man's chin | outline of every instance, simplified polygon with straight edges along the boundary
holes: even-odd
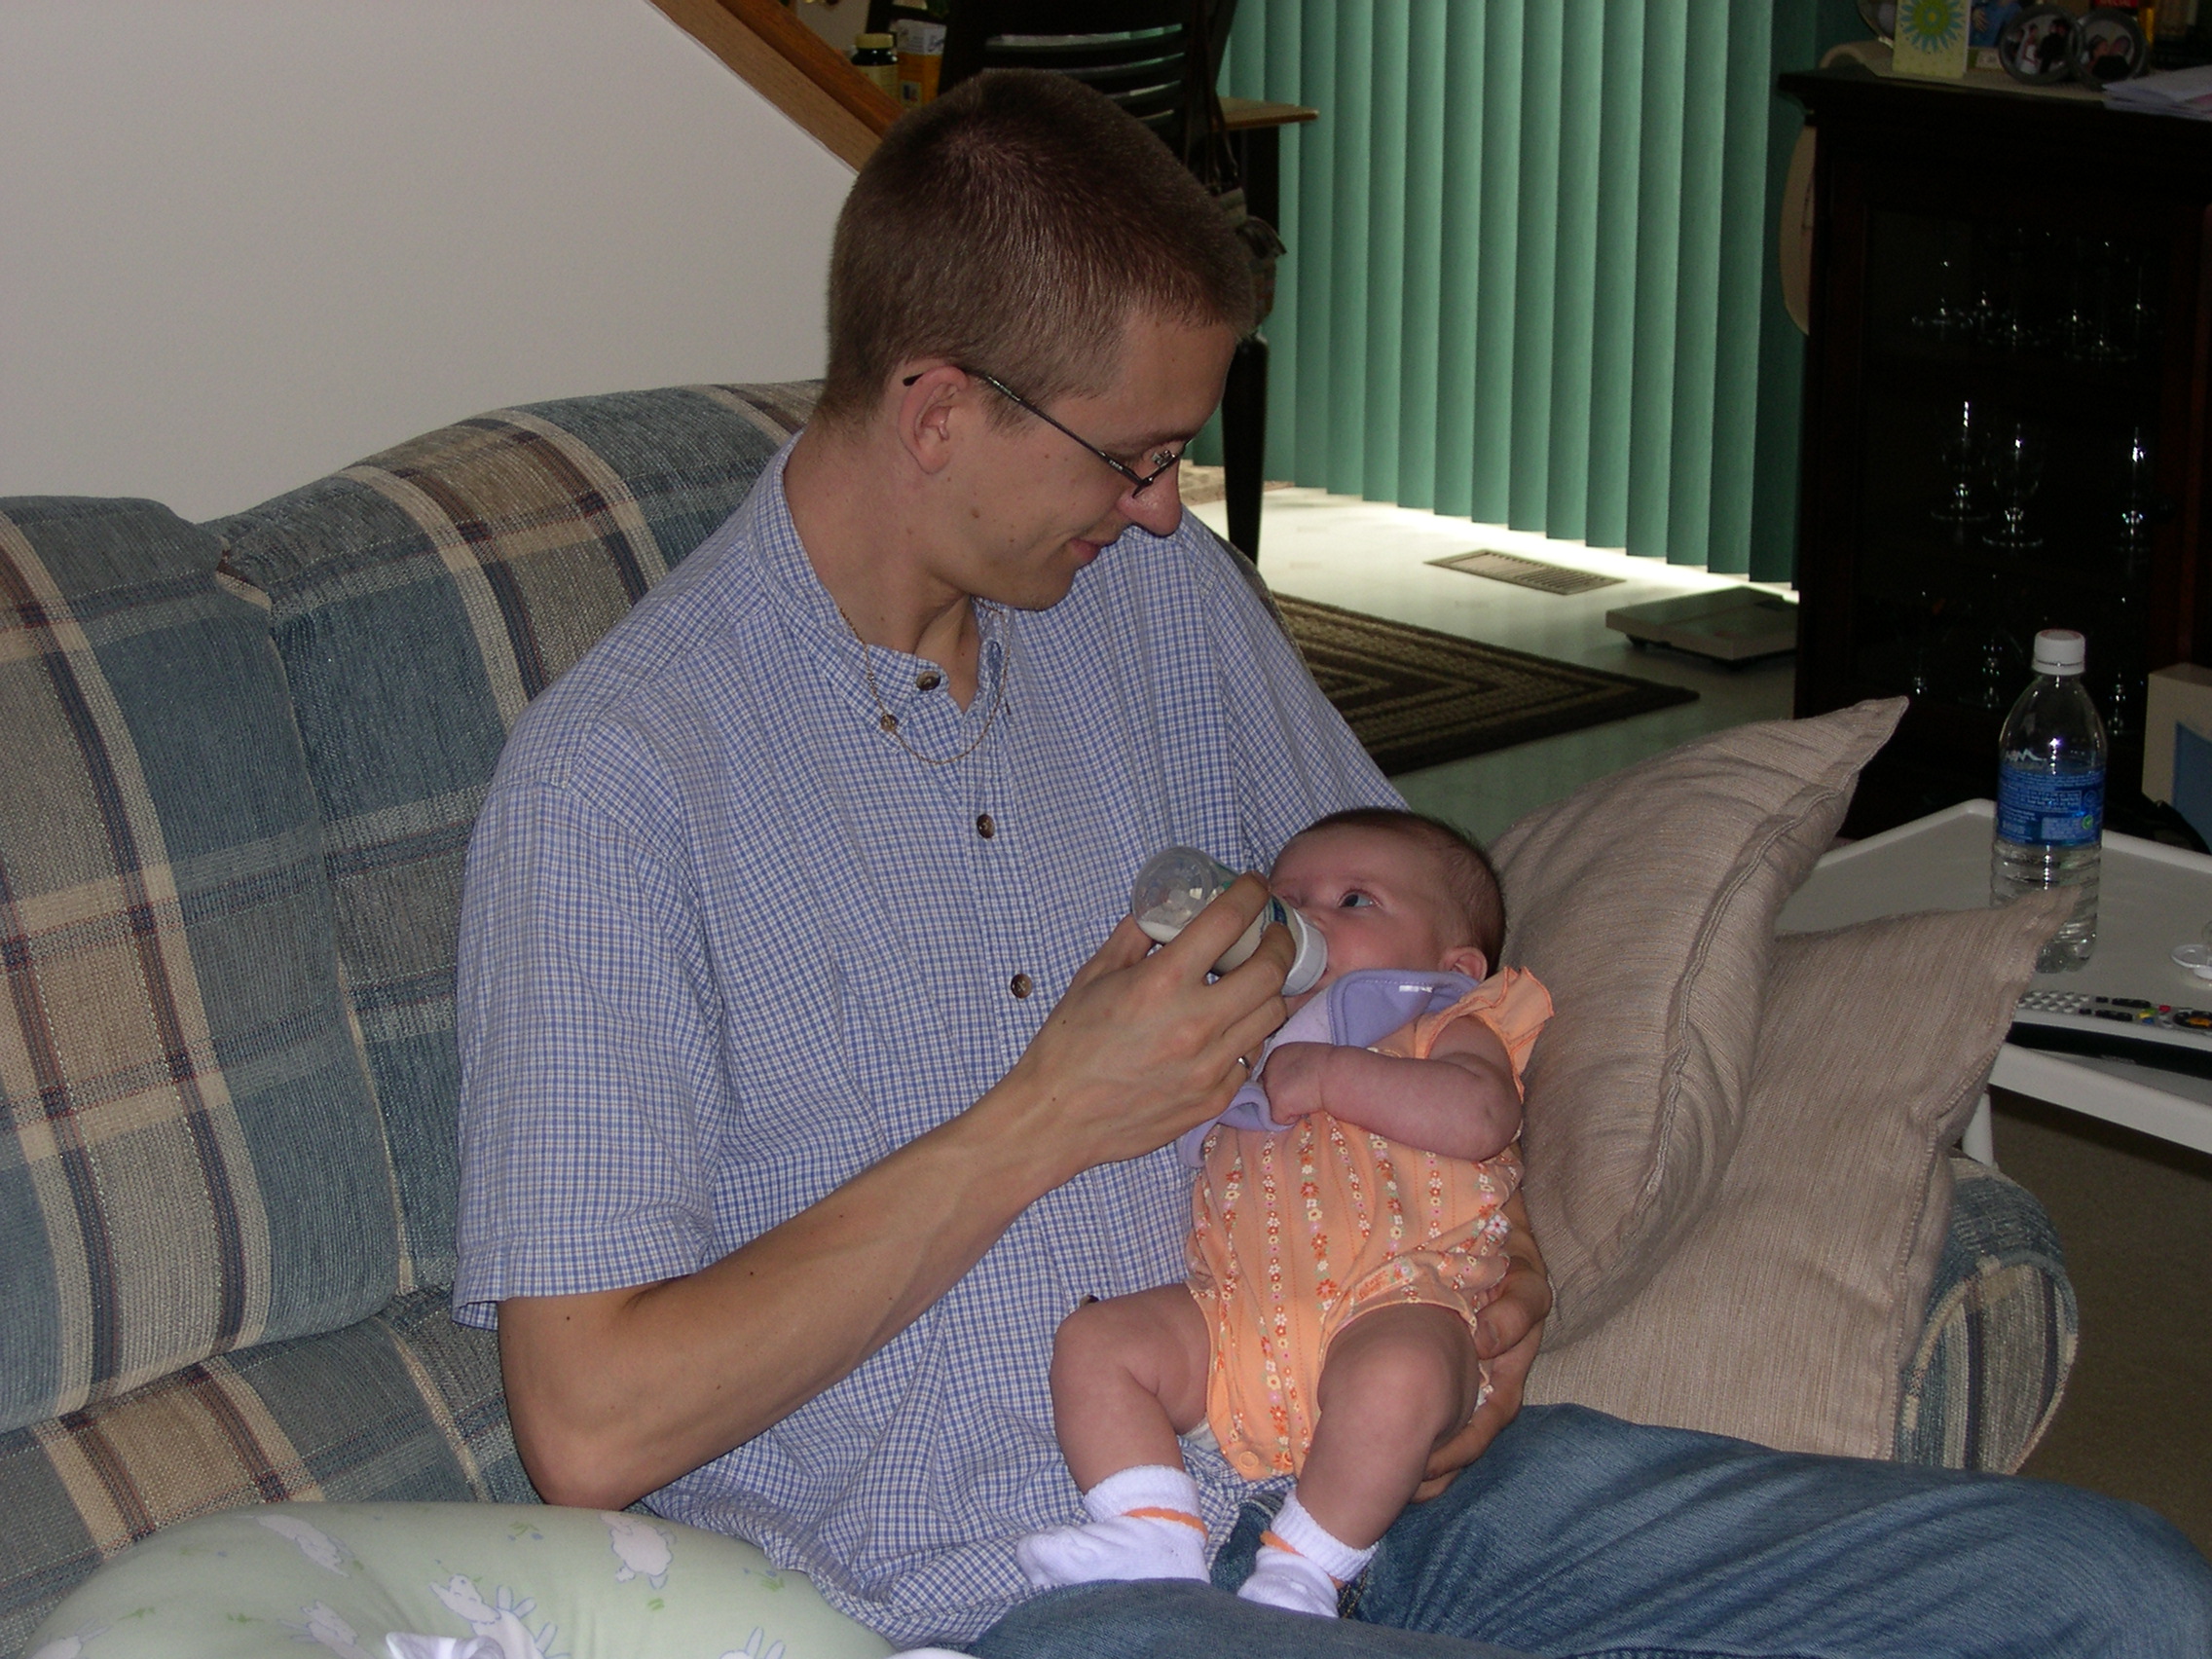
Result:
[[[1035,611],[1050,609],[1068,597],[1080,569],[1072,566],[1064,571],[1053,572],[1036,572],[1018,586],[1010,583],[996,591],[977,594],[977,598],[1016,610]]]
[[[1015,578],[997,585],[995,591],[979,593],[975,597],[1018,609],[1029,610],[1050,609],[1067,597],[1077,577],[1114,544],[1111,540],[1103,542],[1085,537],[1070,537],[1057,548],[1058,557],[1040,557]]]

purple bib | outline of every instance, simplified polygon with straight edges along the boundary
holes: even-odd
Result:
[[[1311,1042],[1366,1048],[1415,1019],[1454,1005],[1476,989],[1476,981],[1451,971],[1358,970],[1340,977],[1294,1014],[1265,1042],[1257,1068],[1219,1117],[1184,1134],[1177,1143],[1180,1159],[1192,1168],[1201,1165],[1203,1141],[1216,1125],[1276,1132],[1287,1126],[1273,1123],[1262,1082],[1272,1051],[1285,1043]]]

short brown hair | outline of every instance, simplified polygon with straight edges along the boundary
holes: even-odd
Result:
[[[1249,258],[1217,204],[1160,139],[1104,96],[1070,77],[1044,71],[986,71],[897,122],[857,176],[836,226],[830,276],[830,358],[817,419],[851,424],[873,411],[898,364],[936,356],[986,371],[1036,402],[1108,391],[1118,371],[1124,328],[1139,313],[1246,334],[1257,320]]]
[[[1335,828],[1374,829],[1415,839],[1440,855],[1454,901],[1468,931],[1466,940],[1481,950],[1492,970],[1496,969],[1507,924],[1502,890],[1493,863],[1478,842],[1457,828],[1441,819],[1405,809],[1366,807],[1344,810],[1323,818],[1300,831],[1301,835]]]

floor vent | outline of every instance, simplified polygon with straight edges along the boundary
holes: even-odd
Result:
[[[1621,578],[1558,566],[1494,550],[1481,550],[1429,561],[1434,565],[1559,596],[1574,595],[1621,582]]]

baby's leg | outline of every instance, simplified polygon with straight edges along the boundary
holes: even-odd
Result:
[[[1316,1430],[1296,1489],[1302,1503],[1317,1522],[1357,1549],[1373,1545],[1396,1519],[1419,1484],[1431,1453],[1470,1419],[1481,1392],[1482,1372],[1466,1318],[1455,1309],[1429,1305],[1395,1305],[1373,1309],[1344,1328],[1331,1344],[1318,1381]]]
[[[1240,1596],[1270,1604],[1333,1616],[1339,1587],[1363,1570],[1377,1542],[1414,1494],[1433,1450],[1467,1422],[1480,1397],[1482,1374],[1466,1320],[1456,1310],[1425,1304],[1378,1308],[1346,1326],[1330,1344],[1315,1392],[1319,1410],[1312,1441],[1295,1491],[1275,1520]]]
[[[1078,1486],[1087,1490],[1120,1470],[1136,1465],[1181,1465],[1178,1436],[1204,1419],[1209,1349],[1207,1322],[1188,1289],[1174,1285],[1084,1305],[1063,1321],[1056,1335],[1051,1380],[1056,1436]]]
[[[1205,1578],[1205,1537],[1195,1485],[1183,1467],[1176,1437],[1204,1418],[1208,1347],[1206,1323],[1187,1289],[1174,1286],[1084,1306],[1063,1322],[1055,1338],[1051,1382],[1056,1432],[1091,1524],[1035,1533],[1021,1540],[1016,1552],[1026,1574],[1039,1588],[1117,1579]]]

